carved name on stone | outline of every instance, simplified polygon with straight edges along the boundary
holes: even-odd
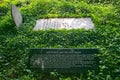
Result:
[[[93,29],[94,27],[94,25],[91,19],[89,18],[53,18],[51,19],[40,19],[36,21],[36,26],[35,24],[34,30],[38,30],[41,29],[39,30],[50,29],[64,29],[62,28],[69,29],[77,29],[82,28],[89,29]]]

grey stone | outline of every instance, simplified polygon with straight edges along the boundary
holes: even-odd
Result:
[[[22,23],[22,16],[20,12],[16,6],[15,5],[11,5],[11,11],[13,19],[17,27],[20,27]]]
[[[49,19],[40,19],[36,21],[36,26],[35,24],[34,30],[37,30],[42,29],[40,30],[49,29],[64,29],[62,28],[69,29],[73,29],[74,28],[75,29],[84,28],[88,30],[89,29],[93,29],[94,27],[94,25],[91,19],[92,18],[53,18]]]

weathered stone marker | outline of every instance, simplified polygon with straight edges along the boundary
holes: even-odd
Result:
[[[15,5],[11,5],[11,11],[13,19],[17,27],[20,27],[22,23],[22,16],[20,12],[16,6]]]
[[[61,72],[66,73],[64,72],[70,73],[74,73],[78,72],[78,73],[82,72],[83,73],[88,71],[89,70],[97,70],[98,67],[97,62],[98,61],[96,56],[94,55],[98,53],[98,49],[73,49],[67,48],[63,49],[59,48],[61,49],[57,48],[59,49],[30,49],[29,64],[29,66],[27,66],[31,69],[45,72],[50,72],[54,71]]]
[[[36,26],[35,24],[34,30],[38,30],[53,29],[64,29],[62,28],[69,29],[75,29],[84,28],[88,30],[89,29],[93,29],[94,27],[94,25],[91,19],[92,18],[53,18],[49,19],[40,19],[36,21]]]

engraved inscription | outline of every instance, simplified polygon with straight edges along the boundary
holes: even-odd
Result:
[[[95,62],[94,59],[94,55],[92,54],[86,54],[88,55],[84,54],[74,54],[76,53],[72,54],[66,54],[62,52],[60,54],[60,52],[57,54],[53,54],[57,52],[46,52],[50,54],[41,54],[43,55],[39,54],[34,54],[31,58],[31,63],[30,63],[32,67],[37,67],[41,68],[43,65],[42,66],[43,62],[41,61],[44,61],[44,68],[65,68],[80,67],[92,67],[91,64],[92,66]],[[80,52],[75,52],[78,53]]]
[[[64,29],[62,28],[69,29],[74,29],[72,28],[76,29],[81,28],[89,29],[93,29],[94,27],[94,25],[91,19],[89,18],[54,18],[50,19],[40,19],[36,21],[36,26],[35,24],[34,30],[45,29]]]
[[[32,69],[39,69],[43,71],[51,71],[55,70],[65,72],[75,72],[84,71],[96,69],[97,66],[95,58],[96,58],[95,53],[99,52],[98,51],[97,49],[71,49],[68,48],[64,49],[32,49],[30,52],[31,56],[30,54],[29,61],[30,59],[29,63],[29,67]]]

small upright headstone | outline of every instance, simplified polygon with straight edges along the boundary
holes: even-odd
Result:
[[[11,11],[13,19],[17,27],[20,27],[22,23],[22,16],[20,12],[16,6],[15,5],[11,5]]]

